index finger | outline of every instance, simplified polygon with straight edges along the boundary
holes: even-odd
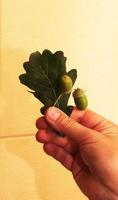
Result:
[[[113,123],[105,119],[105,118],[98,114],[88,109],[84,110],[85,111],[81,111],[76,107],[75,107],[72,112],[71,114],[71,118],[78,122],[82,125],[88,128],[93,129],[99,131],[100,131],[100,129],[104,127],[104,128],[109,125],[112,124],[113,124]]]

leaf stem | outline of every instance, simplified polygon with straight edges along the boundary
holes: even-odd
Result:
[[[53,106],[57,106],[56,105],[61,97],[63,93],[61,93],[56,100]]]

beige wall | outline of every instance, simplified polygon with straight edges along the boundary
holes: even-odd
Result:
[[[33,137],[29,137],[30,134],[35,134],[36,130],[34,125],[35,121],[39,115],[39,109],[41,105],[32,95],[27,92],[27,88],[19,83],[18,77],[23,71],[22,63],[27,60],[30,53],[37,50],[41,51],[46,48],[52,51],[63,50],[68,59],[67,64],[68,68],[77,68],[79,77],[78,80],[79,85],[87,91],[89,102],[89,108],[97,112],[118,124],[118,35],[118,11],[117,13],[118,4],[118,0],[66,0],[62,1],[50,0],[22,0],[18,1],[10,0],[1,0],[1,54],[0,79],[0,99],[1,104],[0,111],[0,138],[2,157],[0,159],[2,170],[1,176],[4,181],[0,181],[0,192],[3,200],[40,200],[48,200],[59,199],[72,200],[81,199],[85,199],[72,180],[71,176],[63,168],[50,158],[44,154],[40,145],[36,143]],[[27,138],[23,136],[20,140],[17,136],[27,135]],[[9,138],[5,139],[4,137],[14,137],[14,139]],[[17,172],[12,174],[9,170]],[[16,190],[18,183],[20,188]],[[59,190],[60,184],[62,188]],[[30,150],[28,151],[28,146]]]

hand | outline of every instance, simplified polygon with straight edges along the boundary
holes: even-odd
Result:
[[[53,157],[64,165],[67,169],[71,171],[76,182],[79,187],[84,194],[91,200],[118,200],[118,126],[109,121],[105,119],[99,115],[89,110],[80,111],[75,107],[72,113],[70,118],[58,109],[54,107],[50,107],[46,112],[45,116],[38,119],[36,123],[37,128],[39,129],[36,135],[37,140],[42,143],[44,143],[44,151],[49,155]],[[57,132],[64,133],[65,137],[58,136]]]

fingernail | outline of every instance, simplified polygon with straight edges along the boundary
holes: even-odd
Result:
[[[49,120],[50,119],[54,121],[58,119],[60,115],[61,114],[59,110],[53,107],[51,108],[49,108],[47,112],[47,116]]]

